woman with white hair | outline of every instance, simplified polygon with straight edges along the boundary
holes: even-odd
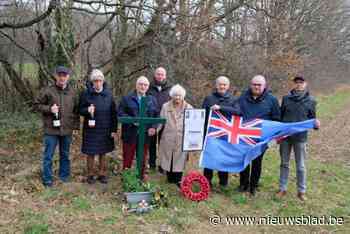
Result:
[[[188,108],[192,108],[193,107],[184,100],[186,93],[185,89],[181,86],[177,84],[171,88],[169,93],[171,100],[165,103],[162,107],[160,115],[161,117],[166,119],[163,134],[159,145],[160,159],[160,165],[163,170],[167,172],[167,178],[169,183],[173,183],[179,186],[182,178],[182,174],[184,170],[187,157],[187,153],[182,151],[182,146],[181,148],[183,133],[183,124],[184,110]]]
[[[97,179],[102,183],[107,184],[107,162],[105,154],[113,151],[115,147],[114,142],[114,138],[116,134],[117,128],[116,105],[111,91],[107,86],[103,73],[100,70],[94,69],[90,76],[90,80],[87,84],[87,89],[82,94],[80,98],[80,113],[84,118],[83,132],[82,153],[87,154],[87,182],[91,184],[95,183],[94,167],[95,155],[99,155],[99,170]]]

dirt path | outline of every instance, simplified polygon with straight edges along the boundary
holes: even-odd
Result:
[[[312,157],[319,160],[323,162],[335,161],[339,161],[346,164],[346,165],[350,166],[350,124],[349,120],[350,114],[350,101],[349,99],[340,112],[336,113],[332,118],[321,119],[321,129],[318,131],[313,131],[310,135],[309,147]]]

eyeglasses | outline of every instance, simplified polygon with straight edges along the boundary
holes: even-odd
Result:
[[[262,86],[262,84],[255,83],[251,83],[252,86]]]
[[[143,86],[148,86],[150,84],[146,83],[139,83],[136,85]]]

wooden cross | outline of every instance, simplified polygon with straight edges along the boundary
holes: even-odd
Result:
[[[119,117],[118,120],[119,122],[127,124],[133,124],[137,123],[138,125],[138,138],[136,155],[137,165],[137,174],[139,179],[141,180],[142,178],[142,168],[144,157],[143,158],[144,149],[145,137],[146,125],[151,124],[159,123],[163,124],[167,121],[166,120],[165,118],[158,118],[146,117],[146,102],[148,98],[146,97],[141,97],[140,104],[139,116],[137,117]]]

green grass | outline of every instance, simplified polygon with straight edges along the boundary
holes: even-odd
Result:
[[[334,114],[340,111],[343,107],[346,102],[349,102],[350,91],[347,89],[339,89],[335,94],[327,96],[323,96],[317,97],[317,101],[318,103],[317,108],[317,112],[318,116],[326,118],[330,118],[330,117],[334,116]]]
[[[21,146],[30,144],[38,140],[42,136],[39,134],[41,131],[41,124],[40,117],[37,113],[33,113],[28,110],[24,110],[20,112],[11,113],[5,112],[0,112],[0,142],[2,142],[2,147],[8,147],[12,148],[16,145],[17,146]]]
[[[27,226],[24,231],[25,234],[40,234],[49,233],[48,230],[48,225],[46,224],[30,224],[32,225]]]
[[[170,233],[295,233],[327,233],[331,232],[344,233],[350,233],[350,169],[340,162],[324,163],[315,160],[310,157],[307,162],[308,181],[307,202],[300,202],[296,197],[295,161],[291,159],[288,193],[284,199],[278,199],[274,195],[278,189],[279,169],[280,160],[276,147],[271,147],[264,158],[260,190],[254,198],[235,190],[239,183],[239,177],[230,176],[229,190],[221,190],[215,173],[214,188],[207,201],[197,203],[184,199],[175,185],[167,184],[163,176],[152,179],[169,193],[169,208],[162,207],[144,215],[129,214],[125,216],[122,212],[122,200],[113,194],[122,190],[117,176],[110,177],[110,183],[106,193],[101,191],[99,185],[94,185],[96,189],[91,191],[89,185],[77,183],[71,184],[75,188],[60,187],[48,189],[31,194],[34,204],[40,204],[39,208],[33,204],[33,210],[28,209],[21,211],[13,224],[13,230],[18,225],[22,227],[25,233],[71,232],[122,233],[159,233],[161,225],[169,228]],[[306,225],[302,226],[256,225],[231,225],[220,224],[214,227],[209,224],[209,217],[215,215],[225,216],[280,217],[286,217],[308,215],[319,217],[324,216],[344,217],[345,224],[340,226],[316,226]],[[320,118],[328,118],[340,111],[346,103],[350,103],[350,92],[341,91],[335,95],[318,98],[318,113]],[[24,119],[18,119],[19,124],[25,129],[30,129],[31,125]],[[20,128],[12,123],[7,123],[6,127],[1,127],[2,131],[9,127],[15,129]],[[196,165],[192,165],[194,169],[198,169]]]
[[[30,210],[25,210],[23,211],[22,212],[22,216],[24,220],[24,233],[27,234],[41,234],[48,233],[49,231],[49,226],[47,223],[47,217],[42,213],[37,213]]]
[[[90,201],[87,198],[79,196],[80,197],[77,197],[73,198],[72,203],[73,208],[76,210],[80,210],[87,211],[91,209]]]

